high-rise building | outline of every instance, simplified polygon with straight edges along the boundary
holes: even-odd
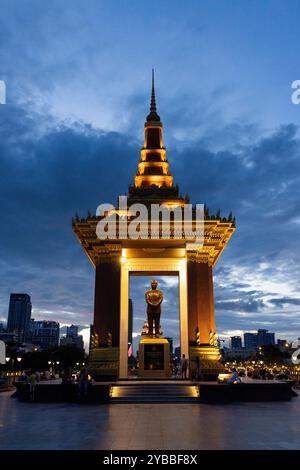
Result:
[[[176,356],[179,360],[181,357],[181,350],[180,346],[176,347],[175,348],[174,352],[175,358]]]
[[[60,340],[60,346],[73,346],[77,348],[82,350],[84,349],[84,345],[83,336],[81,335],[71,336],[73,335],[65,335],[67,336],[63,336]]]
[[[170,346],[170,354],[173,354],[173,338],[171,337],[166,337],[165,339],[169,342]]]
[[[26,294],[12,293],[10,296],[9,309],[8,313],[7,332],[17,334],[18,340],[22,342],[26,340],[30,332],[31,309],[32,307],[30,295]]]
[[[44,349],[54,348],[58,347],[59,343],[59,323],[52,321],[35,321],[34,318],[31,322],[31,342],[35,345],[41,346]]]
[[[9,333],[5,330],[1,331],[0,332],[0,340],[4,341],[4,343],[8,344],[17,343],[18,341],[18,336],[14,333]]]
[[[258,329],[257,336],[257,344],[258,346],[275,345],[275,335],[274,333],[270,333],[268,330],[264,329]]]
[[[78,335],[78,331],[79,327],[75,325],[71,324],[73,325],[68,326],[67,329],[67,333],[66,331],[67,336],[69,335],[73,336],[77,336]]]
[[[261,346],[271,345],[275,345],[275,335],[274,333],[270,333],[268,330],[264,329],[258,329],[257,333],[244,333],[244,343],[246,348],[257,348]]]
[[[245,348],[256,348],[257,346],[257,335],[254,333],[244,333],[244,344]]]
[[[232,337],[231,338],[231,347],[232,349],[237,348],[241,348],[242,346],[242,338],[239,336],[234,336]]]
[[[84,349],[84,345],[83,336],[78,334],[79,327],[75,325],[70,325],[72,326],[67,327],[67,331],[66,336],[62,337],[60,340],[60,345],[63,346],[73,346],[77,348],[82,350]]]

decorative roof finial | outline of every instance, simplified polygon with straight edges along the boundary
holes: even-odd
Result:
[[[154,69],[152,69],[152,91],[151,95],[150,112],[148,116],[147,117],[147,122],[154,121],[160,121],[160,118],[157,113],[156,106],[155,90],[154,79]]]
[[[156,113],[156,106],[155,93],[154,76],[154,69],[152,69],[152,90],[151,99],[150,112],[152,113]]]

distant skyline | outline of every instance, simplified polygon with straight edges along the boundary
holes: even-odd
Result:
[[[1,218],[0,247],[0,321],[6,321],[10,292],[25,292],[31,295],[33,318],[59,321],[63,325],[74,323],[89,326],[93,318],[94,270],[72,232],[71,219],[76,212],[85,217],[88,209],[94,212],[100,202],[115,202],[118,194],[125,194],[136,169],[143,137],[143,124],[149,108],[151,69],[155,67],[158,111],[164,126],[164,138],[171,171],[183,194],[189,193],[192,202],[206,203],[213,214],[219,209],[226,216],[231,210],[237,219],[237,228],[215,270],[215,310],[218,336],[228,337],[263,327],[276,332],[279,337],[291,340],[300,336],[300,139],[300,107],[291,103],[291,83],[300,77],[300,59],[298,53],[300,4],[296,1],[214,1],[165,2],[152,0],[150,16],[147,2],[86,1],[83,9],[80,0],[53,1],[47,5],[36,0],[1,2],[0,33],[0,79],[6,82],[6,105],[0,104],[0,196]],[[173,310],[168,313],[169,329],[178,316],[176,309],[177,287],[164,285]],[[137,298],[144,295],[144,279],[134,286],[135,322],[139,322],[142,306]]]

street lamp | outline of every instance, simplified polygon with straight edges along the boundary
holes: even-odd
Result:
[[[20,362],[21,362],[22,358],[21,357],[17,357],[17,361]]]
[[[13,356],[12,358],[7,356],[5,359],[7,364],[8,364],[11,359],[11,371],[13,374],[14,369],[14,365],[15,359]],[[20,359],[21,361],[21,358],[17,358],[18,361]]]

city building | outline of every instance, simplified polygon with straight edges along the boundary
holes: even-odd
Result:
[[[256,355],[257,353],[257,349],[255,346],[254,348],[248,347],[250,348],[243,347],[239,347],[231,348],[225,347],[223,349],[222,348],[223,358],[228,359],[248,359]]]
[[[175,346],[174,353],[175,357],[180,358],[181,356],[181,350],[180,346],[176,347]]]
[[[1,331],[0,332],[0,340],[4,341],[7,344],[17,343],[18,341],[18,336],[16,333],[12,333],[8,332],[5,330]]]
[[[264,329],[258,329],[257,336],[257,346],[264,346],[271,345],[275,345],[275,333],[270,333],[268,330]]]
[[[67,331],[66,336],[63,336],[60,340],[60,345],[63,346],[73,346],[81,350],[85,349],[84,348],[84,345],[83,336],[78,334],[79,327],[75,325],[70,325],[72,326],[67,327]]]
[[[237,348],[242,348],[242,338],[239,336],[235,336],[231,337],[231,347],[232,349]]]
[[[275,345],[275,333],[270,333],[268,330],[264,329],[259,329],[258,328],[257,333],[244,333],[244,346],[247,348],[256,348],[269,345]]]
[[[67,326],[66,336],[67,335],[72,336],[76,336],[78,335],[78,331],[79,327],[75,325],[71,324],[73,325]]]
[[[41,346],[42,349],[54,348],[58,347],[59,343],[59,323],[52,321],[36,321],[33,319],[31,320],[30,339],[32,344],[36,345]]]
[[[288,341],[284,339],[282,340],[283,339],[278,339],[276,345],[278,349],[282,352],[286,351],[288,350],[290,345],[289,345]]]
[[[83,350],[84,348],[83,336],[81,335],[73,336],[69,335],[65,335],[67,336],[63,336],[60,340],[60,346],[73,346],[79,349]]]
[[[28,294],[11,293],[10,296],[9,309],[8,313],[7,332],[10,333],[15,333],[17,337],[20,342],[26,341],[27,337],[30,333],[31,307],[32,309],[31,299]]]
[[[166,337],[165,339],[169,342],[170,348],[170,354],[173,354],[173,338],[171,337]]]
[[[257,348],[257,335],[254,333],[244,333],[244,344],[245,348]]]

